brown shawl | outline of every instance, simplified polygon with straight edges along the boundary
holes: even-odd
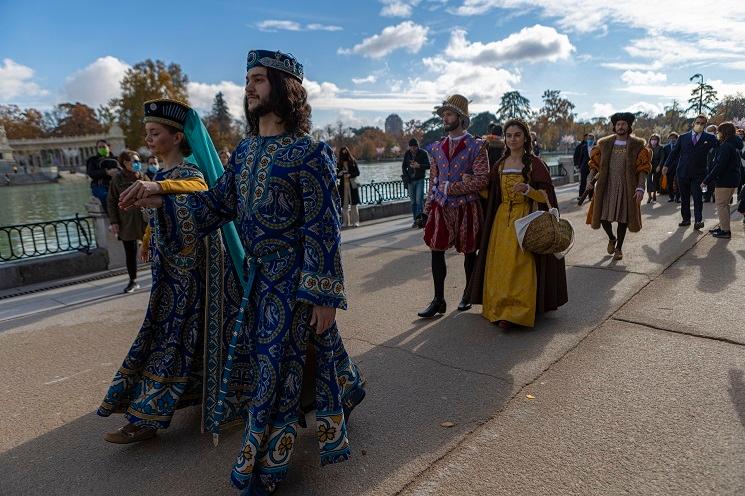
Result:
[[[637,232],[641,230],[642,225],[640,205],[633,197],[637,186],[645,184],[639,180],[639,173],[649,173],[651,169],[651,157],[644,140],[633,136],[627,136],[627,165],[625,177],[626,195],[628,218],[628,231]],[[614,134],[599,140],[597,145],[592,151],[589,167],[596,172],[596,180],[592,201],[588,211],[586,223],[591,225],[593,229],[601,228],[602,203],[608,183],[608,173],[611,157],[616,135]]]
[[[565,264],[564,259],[558,259],[552,255],[534,255],[537,273],[537,280],[536,309],[538,313],[554,310],[568,301]],[[466,294],[470,296],[471,303],[482,304],[485,267],[490,236],[497,210],[501,202],[501,192],[499,171],[503,168],[503,160],[492,167],[488,200],[483,227],[482,226],[480,247],[476,264],[470,279]],[[559,207],[548,167],[540,158],[533,156],[529,183],[532,188],[545,191],[552,207]],[[539,209],[545,211],[549,210],[549,205],[542,203],[535,204],[531,199],[531,211]]]

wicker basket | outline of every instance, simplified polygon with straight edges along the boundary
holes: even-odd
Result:
[[[560,253],[564,251],[570,246],[573,236],[573,227],[566,219],[558,219],[547,211],[529,223],[523,239],[523,248],[536,254],[544,255],[551,254]]]

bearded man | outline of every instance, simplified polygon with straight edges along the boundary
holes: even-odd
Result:
[[[602,226],[608,237],[607,253],[615,260],[622,260],[623,255],[622,249],[627,229],[634,233],[640,231],[642,226],[640,205],[644,196],[646,179],[651,170],[651,155],[645,145],[645,141],[632,135],[632,128],[635,117],[631,112],[615,113],[611,118],[614,134],[601,139],[592,150],[589,165],[590,171],[587,188],[594,191],[586,222],[594,229],[598,229]],[[614,236],[612,222],[617,223],[617,230]]]
[[[434,298],[427,308],[418,313],[419,317],[430,318],[446,312],[446,303],[444,297],[444,286],[447,270],[444,253],[453,246],[456,251],[465,255],[466,288],[475,264],[483,216],[479,193],[489,185],[489,162],[487,148],[482,140],[475,138],[466,131],[470,123],[467,97],[456,94],[447,98],[435,111],[442,118],[444,130],[449,134],[429,148],[432,159],[430,171],[430,185],[425,206],[426,221],[424,239],[431,252],[431,263],[434,287]],[[472,308],[465,291],[457,310],[463,311]]]

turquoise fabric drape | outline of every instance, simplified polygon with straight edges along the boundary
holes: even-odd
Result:
[[[205,126],[195,111],[190,108],[184,127],[184,133],[192,150],[192,155],[186,158],[187,162],[194,163],[204,175],[209,187],[212,188],[224,172],[219,156]],[[237,229],[233,221],[222,227],[223,236],[229,253],[240,279],[244,280],[243,267],[245,252],[239,238]]]

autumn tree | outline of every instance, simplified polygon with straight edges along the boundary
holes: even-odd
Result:
[[[569,100],[561,97],[560,90],[547,90],[542,94],[543,104],[537,115],[535,125],[536,131],[539,136],[539,141],[548,149],[554,149],[558,143],[560,138],[567,130],[571,128],[575,115],[573,111],[576,106]]]
[[[722,122],[745,118],[745,95],[738,93],[735,95],[729,95],[724,97],[717,105],[714,110],[713,121],[717,124]]]
[[[498,119],[502,122],[512,119],[521,119],[525,121],[530,120],[532,113],[529,100],[517,91],[511,91],[503,94],[501,98],[500,105],[496,115]]]
[[[664,108],[663,122],[671,131],[682,132],[687,122],[687,118],[685,116],[686,111],[681,108],[677,100],[673,100],[672,104]]]
[[[414,119],[404,122],[404,133],[402,145],[401,145],[404,150],[408,145],[408,141],[413,138],[417,139],[421,144],[423,140],[424,136],[424,132],[421,121]]]
[[[110,105],[117,109],[117,116],[124,133],[127,146],[132,149],[138,149],[144,145],[144,111],[143,102],[159,98],[169,98],[188,103],[187,87],[188,77],[183,72],[179,64],[173,63],[167,65],[163,61],[147,59],[132,66],[125,74],[121,82],[121,97],[112,101]]]
[[[21,109],[18,105],[0,105],[0,123],[5,129],[8,139],[23,139],[44,137],[46,133],[43,114],[36,109],[32,108]]]
[[[717,102],[717,93],[712,86],[705,82],[703,74],[695,74],[688,79],[692,81],[696,80],[695,86],[691,93],[691,98],[688,100],[689,106],[686,110],[686,113],[693,112],[697,115],[704,113],[704,111],[711,113],[714,109]]]
[[[67,136],[78,136],[103,133],[104,129],[94,109],[80,102],[74,103],[61,103],[54,107],[45,117],[48,122],[49,130],[49,135],[58,137]]]

